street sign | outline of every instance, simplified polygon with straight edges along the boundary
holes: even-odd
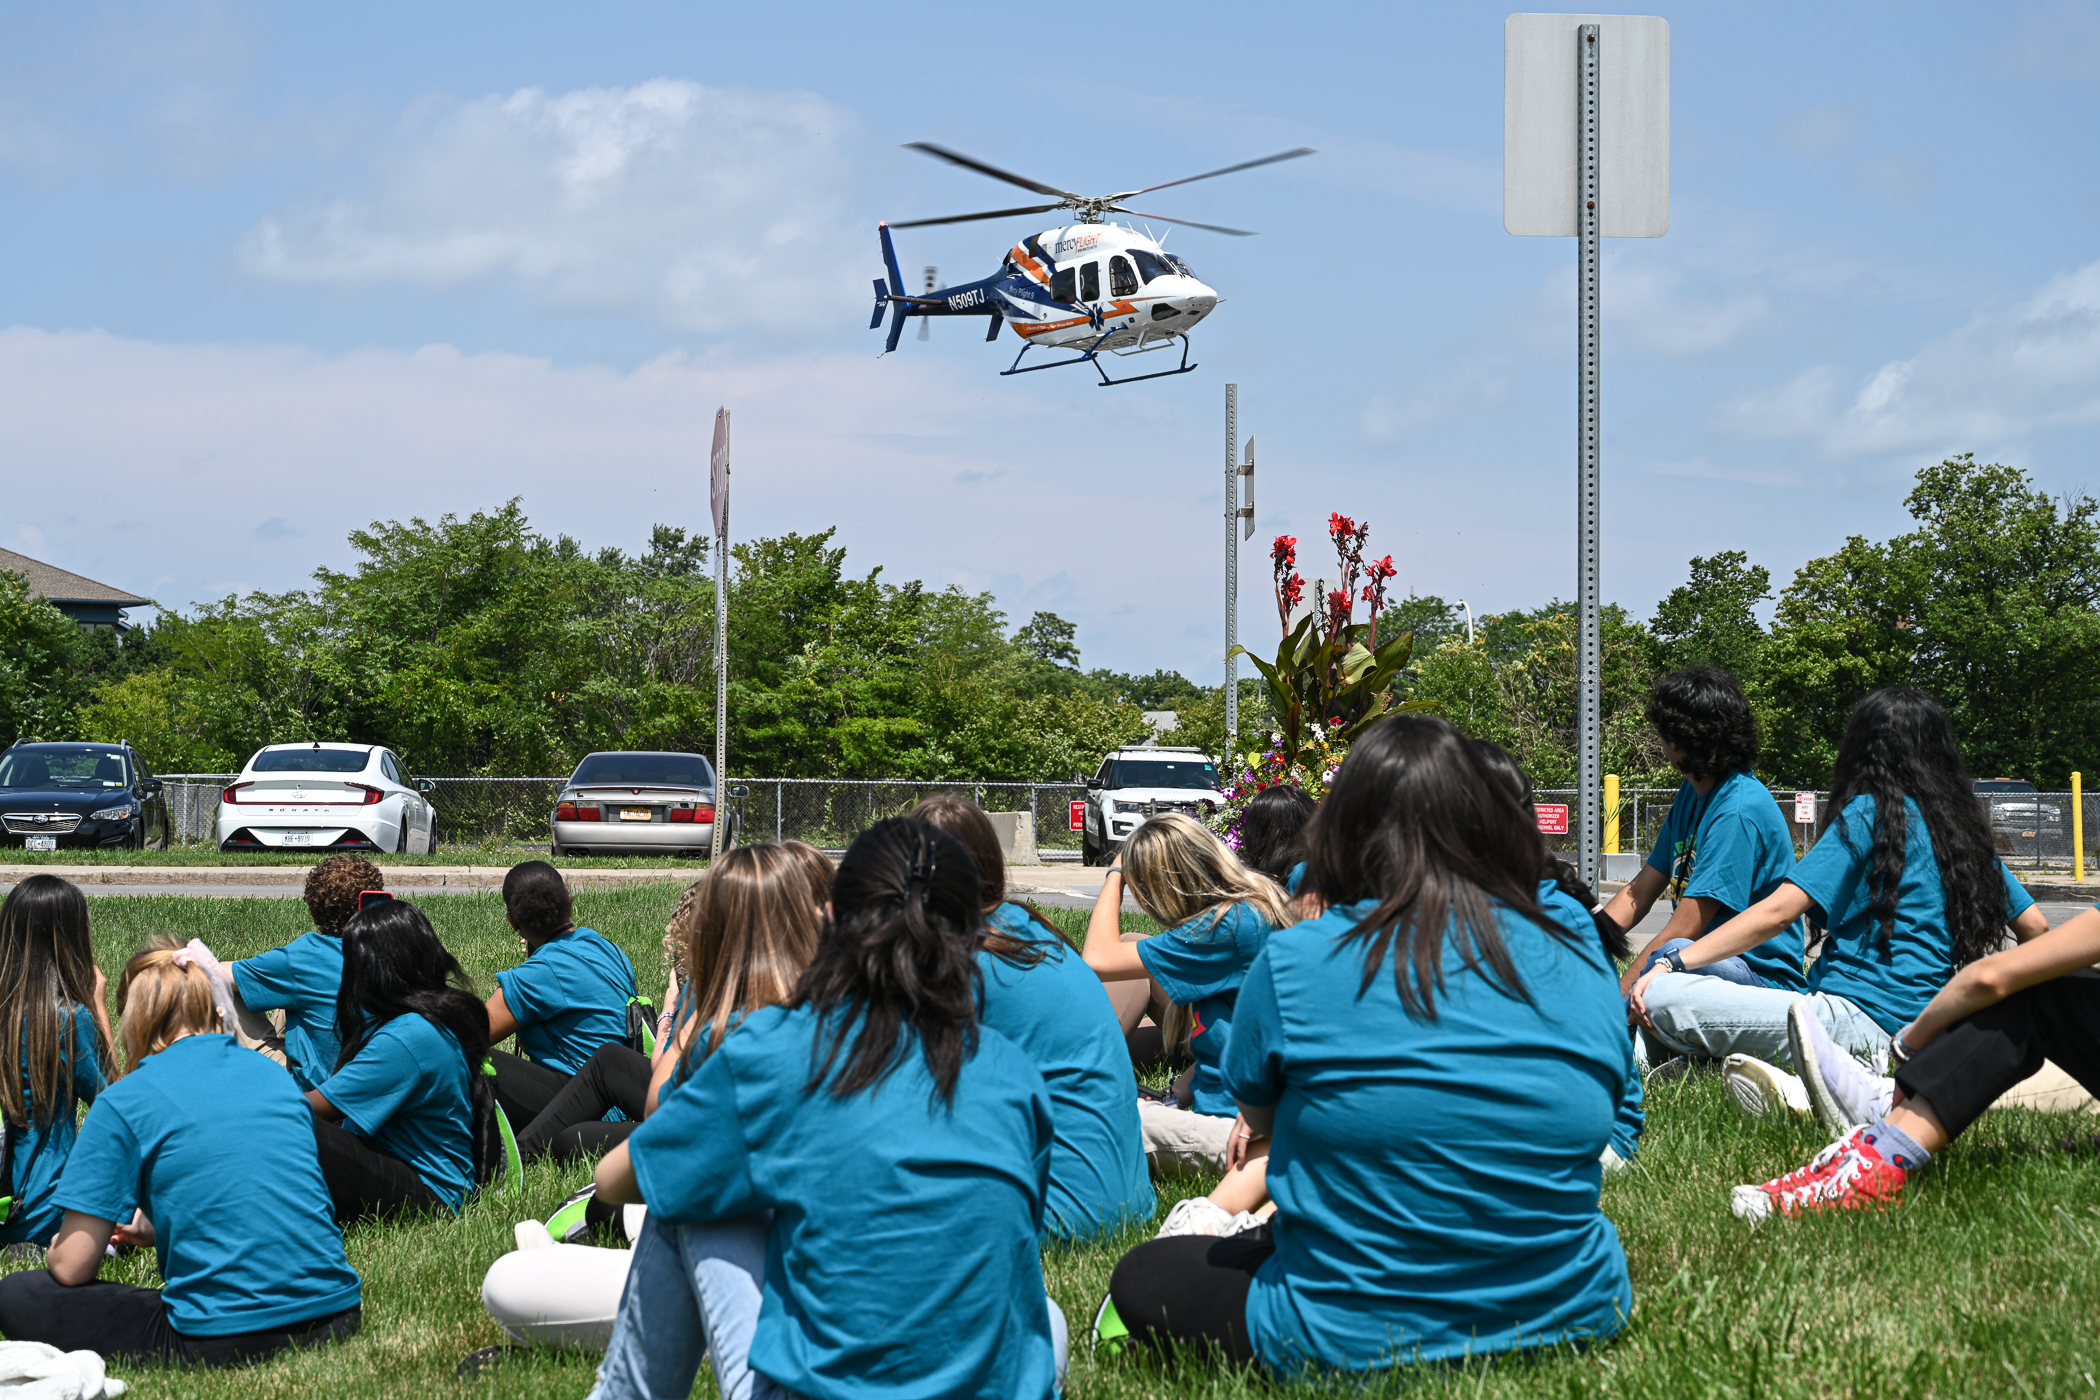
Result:
[[[724,406],[719,409],[715,423],[710,456],[710,504],[717,542],[726,540],[727,530],[730,413]]]
[[[1086,803],[1082,800],[1074,800],[1069,802],[1069,829],[1073,831],[1083,831]]]
[[[1569,832],[1569,807],[1564,804],[1535,804],[1538,830],[1541,834],[1564,835]]]
[[[1505,23],[1505,229],[1513,235],[1577,237],[1578,177],[1574,158],[1578,137],[1577,45],[1580,26],[1597,25],[1602,58],[1598,71],[1599,181],[1605,193],[1601,203],[1601,237],[1662,237],[1669,227],[1669,141],[1670,25],[1658,16],[1514,14]]]
[[[1817,798],[1813,792],[1798,792],[1795,797],[1795,808],[1794,821],[1799,825],[1811,826],[1815,824],[1817,813]]]

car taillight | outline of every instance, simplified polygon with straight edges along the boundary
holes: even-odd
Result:
[[[601,820],[601,808],[594,806],[579,806],[569,803],[560,803],[556,808],[555,821],[578,821],[595,822]]]
[[[386,796],[382,790],[361,784],[345,784],[350,788],[361,790],[365,794],[361,800],[361,805],[376,805]]]
[[[249,785],[237,783],[226,787],[222,793],[222,801],[231,804],[239,804],[242,800],[238,795],[240,789]]]
[[[710,805],[701,805],[696,807],[680,808],[675,807],[669,810],[668,820],[673,823],[712,823],[715,818],[714,808]]]

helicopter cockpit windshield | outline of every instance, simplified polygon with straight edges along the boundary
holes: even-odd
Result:
[[[1171,253],[1162,253],[1166,261],[1177,273],[1193,280],[1199,280],[1192,267],[1187,261]]]
[[[1147,283],[1159,277],[1173,275],[1175,270],[1165,258],[1146,249],[1134,248],[1129,251],[1135,262],[1140,276]]]

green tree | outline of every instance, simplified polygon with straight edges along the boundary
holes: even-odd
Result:
[[[1689,579],[1662,600],[1647,627],[1654,643],[1655,667],[1658,672],[1711,665],[1728,671],[1747,687],[1754,689],[1761,676],[1766,633],[1755,617],[1755,606],[1771,598],[1769,570],[1750,563],[1743,551],[1727,551],[1705,558],[1691,558]]]
[[[30,592],[25,576],[11,571],[0,571],[0,747],[20,739],[70,739],[69,730],[80,689],[75,674],[82,647],[80,627],[52,604]]]

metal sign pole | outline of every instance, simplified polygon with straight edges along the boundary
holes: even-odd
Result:
[[[1577,131],[1578,321],[1578,576],[1577,720],[1578,724],[1578,867],[1585,881],[1600,880],[1601,654],[1599,539],[1600,529],[1600,273],[1600,210],[1601,140],[1599,107],[1600,25],[1588,24],[1579,27],[1577,49]]]
[[[720,456],[719,512],[716,521],[717,586],[715,595],[717,682],[715,766],[715,819],[711,827],[710,860],[719,857],[723,850],[727,810],[726,757],[727,583],[729,500],[728,462],[730,414],[726,407],[721,412],[715,452]]]
[[[1224,705],[1225,755],[1230,755],[1238,749],[1237,658],[1232,653],[1237,644],[1238,571],[1237,565],[1239,516],[1238,493],[1239,469],[1237,461],[1237,385],[1229,382],[1225,387],[1225,622]]]

